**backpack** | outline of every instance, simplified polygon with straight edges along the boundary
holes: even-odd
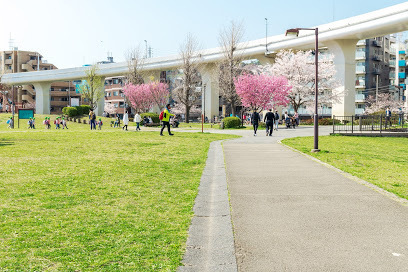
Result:
[[[162,120],[163,120],[164,115],[164,111],[162,111],[159,116],[159,119]]]

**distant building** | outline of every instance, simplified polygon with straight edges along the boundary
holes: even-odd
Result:
[[[26,72],[59,69],[54,65],[49,63],[45,60],[43,60],[43,56],[37,52],[27,51],[16,50],[12,51],[0,51],[0,74]],[[81,102],[81,95],[75,92],[75,85],[71,82],[56,82],[51,85],[50,93],[51,105],[51,113],[57,114],[62,112],[62,108],[70,105],[70,98],[78,98]],[[14,94],[10,92],[6,94],[2,94],[0,100],[2,107],[2,111],[4,111],[6,105],[11,103],[13,99],[16,106],[16,110],[19,108],[35,107],[35,88],[31,85],[14,86]]]

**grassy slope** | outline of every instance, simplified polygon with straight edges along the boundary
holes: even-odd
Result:
[[[408,199],[408,138],[388,138],[337,136],[324,136],[319,138],[320,153],[309,153],[313,145],[313,137],[308,137],[285,139],[283,143],[315,157],[353,175],[363,179],[404,198]]]
[[[193,205],[210,142],[231,137],[222,135],[191,133],[178,133],[174,136],[159,137],[157,132],[126,132],[109,128],[99,131],[89,131],[88,126],[69,123],[69,130],[45,130],[41,125],[35,132],[24,128],[10,132],[5,129],[4,116],[0,126],[0,269],[19,271],[49,270],[54,271],[110,271],[114,270],[129,271],[175,271],[181,260],[191,218]]]

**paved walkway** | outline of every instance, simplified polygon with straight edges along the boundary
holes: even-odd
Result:
[[[294,130],[281,129],[271,137],[266,137],[261,130],[255,138],[250,131],[239,130],[217,131],[243,135],[241,139],[223,142],[234,238],[237,267],[233,268],[233,262],[222,262],[223,255],[228,261],[231,252],[230,247],[225,256],[216,250],[205,258],[195,258],[200,263],[217,255],[218,264],[227,263],[231,265],[208,269],[201,267],[197,270],[190,266],[190,271],[353,271],[408,271],[408,207],[401,204],[327,167],[281,145],[276,141],[288,137],[313,135],[313,127],[305,127]],[[320,135],[329,134],[331,128],[320,127]],[[190,242],[198,233],[192,234],[190,228]],[[233,231],[228,233],[224,227],[224,232],[229,238]],[[206,236],[216,237],[215,233]],[[222,192],[215,190],[215,194]],[[211,231],[218,231],[212,227]]]

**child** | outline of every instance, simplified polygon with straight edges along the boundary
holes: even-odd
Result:
[[[47,121],[46,120],[47,128],[48,129],[52,128],[51,127],[50,121],[50,117],[46,117]]]
[[[66,121],[63,116],[62,121],[62,126],[63,130],[64,128],[68,129],[67,124],[66,126]]]
[[[102,119],[99,119],[98,124],[98,129],[101,130],[103,123],[101,120]]]
[[[28,129],[32,129],[32,118],[29,118],[27,125],[28,124],[29,125]]]
[[[35,129],[35,117],[33,117],[32,122],[32,129]]]
[[[12,128],[14,128],[13,124],[13,120],[11,116],[7,122],[8,126],[8,128],[14,129]]]

